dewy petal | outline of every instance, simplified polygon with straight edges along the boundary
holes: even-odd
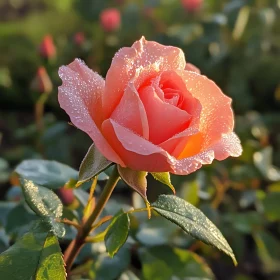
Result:
[[[64,82],[63,86],[68,88],[71,90],[72,87],[75,87],[76,94],[82,91],[82,97],[87,107],[90,114],[97,124],[99,124],[102,117],[102,95],[104,91],[105,86],[105,82],[103,78],[99,75],[87,67],[83,61],[79,59],[75,59],[74,61],[67,66],[62,66],[59,70],[59,76]],[[70,94],[64,93],[68,96],[71,97]]]
[[[183,70],[186,64],[184,54],[181,49],[170,46],[165,46],[153,41],[146,41],[143,36],[140,40],[135,42],[132,47],[126,47],[119,50],[114,57],[111,66],[106,75],[106,84],[105,93],[103,97],[103,102],[105,113],[105,118],[109,117],[111,113],[119,102],[126,86],[127,86],[129,80],[135,76],[137,69],[142,69],[151,64],[157,65],[158,71],[172,70],[176,69]]]
[[[134,170],[137,170],[151,172],[168,172],[172,170],[168,162],[167,158],[170,157],[167,152],[143,138],[137,135],[131,131],[115,122],[113,119],[108,119],[103,122],[102,127],[103,133],[110,143],[113,148],[120,154],[125,165],[129,167]]]
[[[187,175],[194,172],[202,167],[203,164],[211,164],[214,159],[214,154],[213,150],[207,150],[197,155],[179,160],[175,160],[171,163],[173,171],[171,171],[171,173],[179,175]]]
[[[159,98],[152,86],[148,86],[140,92],[140,97],[144,105],[147,115],[149,126],[149,140],[155,144],[159,144],[170,138],[179,132],[185,129],[188,124],[191,117],[186,111],[181,110],[181,109],[163,101]]]
[[[119,157],[111,147],[101,133],[94,120],[99,120],[101,112],[101,96],[104,91],[104,81],[102,77],[92,71],[80,60],[77,59],[69,65],[60,67],[59,71],[59,75],[63,82],[58,91],[58,98],[61,108],[65,110],[74,125],[88,134],[102,154],[108,159],[119,164],[123,164]]]
[[[111,117],[113,120],[137,134],[147,139],[149,138],[149,128],[148,121],[145,109],[143,104],[132,82],[130,82],[125,90],[124,94],[120,102],[112,113]]]
[[[186,63],[185,70],[195,72],[199,74],[201,74],[201,72],[199,68],[194,65],[190,63]]]
[[[215,154],[215,158],[219,160],[223,160],[230,156],[235,157],[239,157],[242,153],[242,148],[240,140],[234,132],[222,135],[222,139],[211,147]]]
[[[172,173],[179,175],[186,175],[195,171],[200,168],[205,164],[211,164],[214,159],[223,160],[230,156],[237,157],[241,155],[242,151],[241,143],[239,139],[234,132],[232,132],[227,134],[223,134],[221,140],[216,143],[209,148],[205,151],[198,154],[194,156],[175,161],[172,167],[174,171]]]
[[[126,166],[128,166],[132,169],[137,170],[144,170],[148,172],[170,172],[179,175],[187,175],[197,170],[206,164],[211,164],[215,157],[219,160],[224,159],[229,156],[239,156],[242,151],[238,137],[233,133],[229,133],[228,135],[224,135],[221,141],[216,143],[208,149],[194,156],[178,160],[170,155],[163,149],[140,137],[129,130],[123,127],[112,120],[109,119],[103,122],[102,128],[105,136],[109,136],[111,140],[111,144],[118,153],[122,155],[122,159]]]
[[[222,135],[233,131],[234,120],[233,113],[231,107],[231,99],[222,93],[220,89],[214,82],[210,80],[206,77],[190,71],[182,71],[181,74],[182,78],[185,80],[187,89],[189,90],[194,97],[198,99],[201,104],[202,109],[200,114],[200,118],[199,131],[203,133],[204,137],[202,149],[205,149],[215,143],[220,139]]]
[[[160,79],[155,79],[153,80],[153,84],[158,94],[158,87],[162,86],[163,88],[164,93],[166,93],[166,88],[168,93],[169,90],[170,92],[170,88],[177,91],[180,95],[181,97],[178,106],[180,109],[184,110],[190,114],[195,117],[199,117],[201,110],[201,105],[198,99],[193,96],[186,86],[185,82],[179,74],[175,71],[165,71],[160,75]]]
[[[165,150],[171,155],[176,158],[180,158],[179,157],[183,150],[187,147],[189,148],[189,155],[187,156],[192,156],[199,153],[201,149],[202,143],[202,139],[203,139],[201,134],[195,126],[191,126],[186,129],[180,133],[177,134],[172,137],[159,145],[161,147]]]

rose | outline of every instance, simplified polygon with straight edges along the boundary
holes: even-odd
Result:
[[[84,63],[77,59],[67,66],[62,66],[58,72],[64,83],[59,88],[59,101],[61,106],[69,115],[73,124],[88,134],[102,154],[108,159],[122,166],[137,170],[152,172],[169,172],[177,174],[188,174],[195,171],[204,164],[210,164],[214,158],[222,160],[230,156],[239,156],[242,150],[239,139],[233,132],[234,121],[230,98],[224,95],[214,82],[196,72],[186,64],[183,52],[178,48],[147,41],[143,38],[134,43],[132,47],[121,48],[114,57],[105,79],[90,70]]]
[[[51,80],[46,70],[43,66],[42,66],[37,69],[37,71],[36,75],[34,78],[31,83],[31,89],[37,92],[42,93],[49,93],[52,91],[53,87]]]
[[[121,20],[120,11],[115,8],[110,8],[103,10],[100,15],[100,23],[103,29],[108,32],[113,31],[119,28],[120,26]]]
[[[199,8],[200,10],[203,4],[203,0],[181,0],[181,2],[184,8],[189,12],[195,12],[199,10]]]
[[[69,189],[64,187],[62,188],[61,188],[57,190],[56,189],[56,193],[61,200],[64,205],[68,206],[72,204],[75,200],[75,195],[74,197],[73,189]]]
[[[51,35],[46,35],[43,39],[40,45],[39,50],[41,56],[45,58],[50,59],[54,58],[56,55],[56,48],[54,44],[53,39]]]
[[[85,34],[82,32],[77,32],[76,34],[75,32],[74,38],[74,42],[77,46],[81,46],[85,41]]]

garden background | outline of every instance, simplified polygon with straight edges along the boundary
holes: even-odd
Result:
[[[200,68],[201,72],[213,80],[232,98],[236,121],[235,131],[241,140],[244,151],[241,157],[213,163],[188,176],[171,176],[178,195],[198,207],[214,222],[224,235],[235,252],[239,265],[234,267],[229,258],[217,250],[187,236],[168,222],[159,217],[148,220],[145,214],[139,214],[132,223],[131,238],[133,245],[129,250],[123,249],[112,259],[106,255],[102,242],[85,246],[75,263],[77,275],[94,279],[164,279],[220,279],[225,280],[280,279],[280,0],[207,0],[203,1],[157,0],[1,0],[0,6],[0,252],[4,251],[28,230],[35,216],[25,205],[14,169],[23,159],[40,158],[62,162],[78,170],[80,163],[91,143],[88,136],[67,123],[70,119],[59,106],[57,99],[57,89],[61,82],[58,76],[58,66],[69,64],[76,57],[83,59],[90,68],[105,76],[115,52],[123,46],[130,46],[143,35],[149,40],[182,48],[188,61]],[[123,184],[119,184],[110,203],[108,212],[115,212],[128,205],[141,206],[141,198]],[[82,205],[86,192],[66,188],[57,192],[65,206],[64,213],[70,217]],[[149,201],[154,201],[159,193],[168,193],[170,189],[150,179],[148,190]],[[60,242],[63,251],[76,232],[69,226],[66,240]],[[104,9],[115,8],[108,17],[104,16]],[[105,184],[99,180],[100,189]]]

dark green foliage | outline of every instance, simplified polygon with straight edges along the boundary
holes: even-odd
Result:
[[[89,67],[104,77],[118,48],[129,46],[143,35],[148,39],[182,48],[188,61],[200,68],[202,73],[215,81],[228,96],[232,97],[235,114],[235,130],[241,140],[244,151],[241,157],[214,163],[188,176],[171,176],[172,186],[167,177],[147,176],[148,185],[146,194],[146,172],[133,188],[152,202],[157,200],[159,194],[171,192],[162,183],[175,187],[177,196],[199,208],[223,234],[235,253],[239,265],[235,268],[226,256],[216,249],[195,240],[173,224],[153,212],[152,219],[148,220],[146,212],[127,214],[116,213],[121,209],[128,210],[147,207],[141,197],[130,190],[124,183],[120,181],[103,215],[115,214],[107,234],[107,250],[113,257],[108,256],[104,242],[85,245],[75,263],[77,279],[157,279],[162,280],[190,278],[205,279],[252,280],[257,276],[262,279],[279,279],[280,249],[280,184],[280,35],[279,1],[205,0],[202,9],[195,13],[183,10],[180,0],[110,0],[106,1],[52,0],[1,1],[0,7],[0,223],[0,266],[0,278],[12,280],[21,279],[66,279],[57,236],[63,252],[76,233],[74,226],[63,226],[58,220],[65,218],[80,223],[88,197],[89,182],[74,191],[75,198],[71,206],[62,205],[55,192],[64,186],[74,188],[79,180],[84,183],[111,164],[106,161],[80,164],[92,142],[87,135],[67,124],[69,119],[57,103],[57,88],[61,83],[57,73],[59,66],[68,64],[76,57],[83,59]],[[53,90],[47,101],[43,118],[44,128],[40,132],[35,123],[34,105],[41,96],[30,87],[39,66],[44,66],[53,84]],[[100,11],[111,6],[120,10],[122,23],[120,29],[113,32],[104,32],[99,22]],[[39,56],[39,45],[46,33],[53,36],[57,52],[55,60],[47,60]],[[103,172],[98,175],[97,198],[104,186],[107,175]],[[120,223],[127,229],[120,239],[115,239]],[[79,44],[75,40],[76,32],[84,32],[85,40]],[[22,179],[22,194],[19,179],[11,173],[15,169]],[[93,232],[93,236],[106,229],[108,223]],[[86,159],[97,153],[92,146]],[[39,218],[40,226],[32,227]]]

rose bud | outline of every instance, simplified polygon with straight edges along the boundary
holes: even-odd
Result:
[[[67,206],[71,205],[75,200],[75,195],[74,197],[73,189],[68,189],[64,187],[59,189],[56,192],[58,196],[61,200],[64,205]]]
[[[74,36],[74,43],[79,46],[80,46],[84,43],[85,39],[85,36],[83,32],[77,32]]]
[[[214,159],[223,160],[230,156],[240,156],[242,149],[239,139],[233,131],[234,125],[234,117],[230,100],[213,81],[195,71],[188,71],[183,51],[175,47],[162,45],[156,42],[146,40],[142,37],[130,47],[121,48],[116,54],[108,71],[105,80],[86,66],[81,60],[77,59],[67,66],[62,66],[59,70],[59,75],[63,82],[59,89],[58,97],[60,105],[69,115],[72,123],[90,136],[98,150],[109,160],[122,166],[135,170],[151,172],[169,172],[180,175],[185,175],[195,171],[205,164],[210,164]]]
[[[45,68],[41,66],[41,67],[38,68],[36,75],[31,84],[31,89],[37,92],[42,93],[50,93],[52,90],[53,86],[49,76],[47,73]]]
[[[56,55],[56,48],[53,42],[53,39],[51,35],[46,35],[43,39],[43,40],[40,45],[39,51],[41,56],[44,58],[51,59],[55,57]]]
[[[104,30],[105,31],[109,32],[117,30],[120,26],[121,20],[120,11],[114,8],[110,8],[102,11],[100,15],[100,23],[102,27]]]
[[[182,5],[188,12],[192,13],[196,12],[201,9],[201,8],[203,4],[203,0],[181,0]]]

